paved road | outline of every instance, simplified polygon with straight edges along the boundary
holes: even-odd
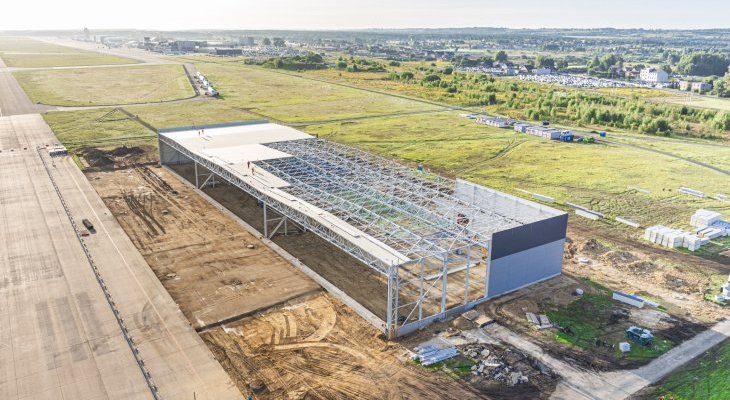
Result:
[[[730,337],[730,320],[725,320],[676,347],[644,366],[633,370],[600,373],[584,370],[557,359],[546,353],[542,348],[525,338],[497,324],[490,325],[484,332],[474,331],[475,336],[484,335],[484,340],[496,338],[512,345],[529,354],[547,365],[563,378],[551,398],[562,400],[586,399],[591,400],[616,400],[625,399],[649,385],[657,382],[678,368],[694,359],[716,345],[721,343]]]
[[[0,100],[6,116],[0,119],[0,218],[0,399],[150,399],[154,397],[141,369],[146,368],[163,399],[241,399],[241,394],[194,330],[81,172],[69,157],[53,158],[48,156],[45,146],[55,144],[57,139],[39,114],[16,115],[36,111],[10,74],[0,71]],[[140,365],[128,343],[61,202],[62,197],[75,222],[87,217],[98,230],[83,241],[106,287],[144,365]]]
[[[24,114],[34,113],[38,112],[35,105],[31,101],[18,83],[12,75],[7,69],[2,59],[0,57],[0,117],[4,116]]]

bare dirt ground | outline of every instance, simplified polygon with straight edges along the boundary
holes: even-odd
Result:
[[[711,322],[728,315],[728,310],[705,300],[705,293],[712,290],[710,280],[712,274],[729,274],[730,264],[723,259],[709,259],[659,248],[625,237],[618,233],[600,232],[577,223],[571,226],[569,233],[573,243],[566,244],[566,258],[564,264],[564,271],[579,277],[588,277],[610,287],[615,290],[658,298],[668,311],[694,321],[703,322]],[[580,263],[583,258],[588,260],[587,264]]]
[[[306,295],[320,291],[319,286],[194,192],[155,164],[144,163],[150,155],[143,148],[117,148],[110,152],[88,151],[86,161],[93,167],[86,170],[86,175],[102,198],[193,326],[198,328],[252,313]]]
[[[387,281],[384,277],[336,247],[311,232],[304,233],[292,231],[289,235],[276,235],[272,240],[277,244],[327,280],[343,290],[349,295],[380,318],[385,319],[387,307]],[[226,185],[206,186],[204,192],[260,232],[263,232],[263,212],[256,199],[234,187]],[[183,177],[194,183],[193,165],[174,165],[174,170]],[[270,209],[268,218],[277,217]]]
[[[122,147],[113,149],[87,149],[81,162],[88,166],[85,172],[95,188],[193,325],[198,326],[201,336],[238,387],[256,399],[328,399],[517,398],[547,396],[554,386],[554,381],[546,391],[532,384],[506,391],[504,383],[471,378],[463,380],[413,364],[409,358],[411,354],[402,343],[384,341],[382,334],[350,309],[329,295],[237,224],[164,169],[156,166],[156,155],[153,148]],[[385,293],[384,282],[368,268],[310,233],[304,234],[293,232],[288,236],[276,236],[275,241],[301,258],[305,263],[327,273],[327,278],[349,287],[359,287],[360,300],[377,310],[380,299]],[[233,195],[229,187],[217,186],[206,191],[261,230],[261,210],[249,196]],[[492,348],[496,357],[512,357],[506,347]]]
[[[597,347],[583,348],[557,343],[554,330],[537,331],[526,321],[525,312],[542,313],[553,307],[563,307],[577,300],[573,290],[581,287],[587,294],[597,291],[583,279],[589,279],[611,289],[647,297],[660,303],[664,309],[660,311],[647,306],[639,309],[614,301],[610,315],[595,318],[602,338],[610,338],[613,343],[623,339],[626,326],[633,324],[652,330],[656,337],[666,338],[676,345],[696,335],[712,323],[730,314],[727,309],[705,300],[705,294],[710,288],[710,275],[726,272],[729,266],[718,259],[712,260],[651,247],[617,233],[607,232],[573,222],[569,226],[564,262],[564,275],[488,302],[480,308],[497,321],[515,331],[530,337],[557,357],[586,368],[600,370],[626,369],[647,363],[651,359],[624,359],[617,357],[615,349],[605,343]]]
[[[381,341],[379,331],[367,325],[350,309],[328,295],[322,295],[306,302],[206,331],[201,334],[223,366],[229,371],[236,371],[232,376],[244,394],[251,393],[257,399],[448,399],[463,399],[484,398],[477,390],[442,374],[431,372],[421,367],[404,362],[408,354],[401,345]]]

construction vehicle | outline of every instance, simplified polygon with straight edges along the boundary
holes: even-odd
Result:
[[[94,230],[94,227],[92,223],[87,219],[82,219],[82,224],[91,232],[95,231]]]
[[[631,340],[639,344],[644,346],[648,346],[652,344],[653,340],[653,335],[649,330],[641,328],[637,326],[630,326],[626,331],[626,336]]]

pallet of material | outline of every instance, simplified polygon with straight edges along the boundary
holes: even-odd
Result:
[[[587,218],[591,220],[598,220],[601,218],[600,216],[590,212],[584,210],[578,209],[575,210],[576,215],[578,215]]]
[[[692,216],[690,219],[690,225],[697,227],[707,227],[712,225],[719,221],[721,221],[722,217],[720,213],[708,210],[702,209],[698,209]]]
[[[615,219],[616,221],[630,226],[636,228],[640,228],[640,224],[636,222],[620,216],[615,217]]]
[[[681,187],[677,190],[681,193],[703,198],[706,197],[706,193],[697,190],[685,187]]]
[[[427,366],[452,358],[459,354],[458,350],[453,347],[442,349],[437,348],[432,345],[426,345],[421,348],[417,349],[417,353],[414,359],[418,359],[422,365]]]
[[[620,292],[613,292],[612,299],[634,306],[638,308],[643,308],[645,302],[641,298],[631,295]]]

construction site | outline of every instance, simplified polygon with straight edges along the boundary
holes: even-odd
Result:
[[[82,156],[87,177],[179,307],[241,391],[260,399],[301,398],[421,398],[435,393],[442,397],[458,395],[462,398],[497,397],[529,393],[546,397],[554,388],[556,380],[548,373],[546,381],[517,387],[481,378],[470,384],[411,364],[410,341],[400,344],[383,340],[384,332],[366,321],[340,300],[337,293],[327,293],[316,280],[309,277],[294,265],[328,273],[327,278],[342,286],[371,309],[378,301],[367,302],[367,296],[387,287],[387,281],[374,272],[353,279],[353,271],[373,271],[340,249],[310,232],[304,233],[292,223],[286,232],[267,240],[256,232],[263,227],[262,210],[254,200],[232,186],[219,183],[199,191],[174,171],[159,167],[153,148],[143,146],[85,150]],[[180,174],[193,178],[192,167],[179,169]],[[254,213],[253,227],[239,218]]]
[[[264,238],[272,238],[278,234],[289,235],[291,230],[314,233],[373,271],[365,274],[367,280],[380,281],[381,290],[362,293],[343,280],[333,283],[325,270],[315,271],[339,289],[332,292],[390,338],[406,334],[435,321],[455,316],[484,301],[560,274],[567,221],[567,213],[463,181],[455,181],[417,171],[353,148],[316,138],[291,128],[260,120],[215,126],[172,128],[159,131],[160,163],[165,166],[191,165],[196,188],[228,183],[254,197],[260,207]],[[367,309],[359,301],[362,297],[378,303]],[[359,275],[362,268],[354,268],[347,275]]]
[[[8,168],[0,194],[0,231],[7,239],[0,244],[0,265],[8,276],[0,281],[0,373],[0,398],[356,399],[486,398],[625,399],[658,382],[730,336],[727,248],[727,208],[695,195],[673,194],[672,201],[651,203],[634,199],[636,188],[614,194],[600,184],[585,201],[536,194],[547,172],[536,171],[531,185],[483,161],[490,141],[513,140],[499,129],[500,119],[451,130],[457,111],[450,108],[425,116],[422,103],[397,95],[390,100],[408,104],[402,116],[385,113],[336,119],[336,128],[318,129],[316,112],[297,124],[272,115],[263,103],[250,110],[255,101],[236,99],[236,90],[249,91],[256,77],[267,100],[275,86],[284,88],[282,108],[304,78],[258,70],[220,73],[234,63],[156,58],[145,62],[181,64],[197,96],[161,104],[67,107],[40,116],[50,106],[28,99],[10,71],[0,63],[0,83],[12,90],[0,94],[0,132],[0,161]],[[383,94],[348,87],[321,112],[333,119],[345,95],[359,95],[383,106]],[[602,203],[625,202],[634,209],[620,226],[609,226]],[[644,233],[637,233],[649,219],[636,217],[651,208],[656,214],[681,214],[682,223],[658,217]],[[439,152],[422,161],[409,153],[414,146],[441,147]],[[347,131],[368,123],[364,145],[347,137]],[[473,165],[476,174],[447,168],[447,161]],[[527,139],[555,153],[566,144]],[[306,80],[311,91],[336,87],[320,80]],[[401,129],[414,135],[404,142],[377,135],[394,135]],[[525,190],[497,184],[503,179],[515,179]],[[469,130],[464,142],[450,144],[460,129]],[[205,113],[228,103],[226,117]],[[438,119],[444,138],[427,129]],[[507,193],[532,194],[533,202]],[[477,159],[463,156],[466,149],[480,154]],[[573,146],[573,153],[594,148]],[[562,176],[574,176],[573,164]],[[404,120],[391,127],[388,118]]]

